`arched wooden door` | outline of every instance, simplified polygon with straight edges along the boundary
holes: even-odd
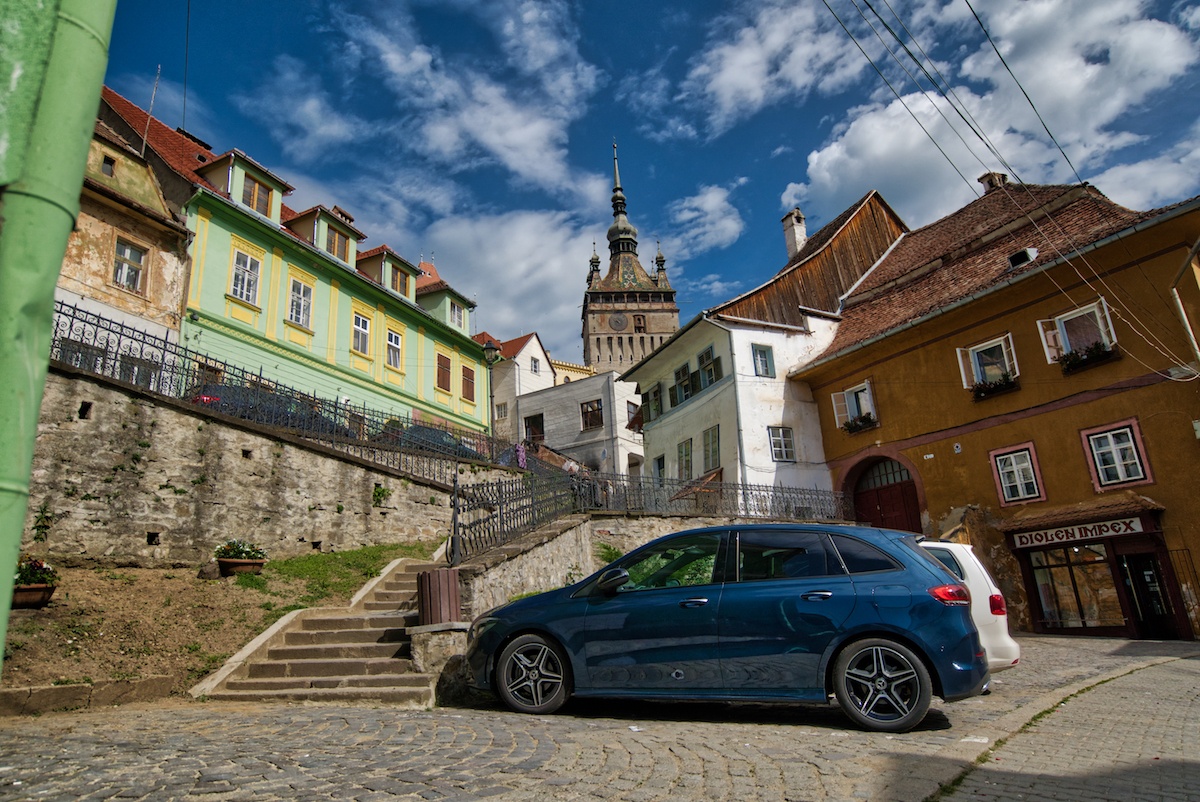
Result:
[[[887,459],[874,463],[861,474],[855,486],[854,497],[856,519],[880,527],[915,532],[922,532],[920,509],[915,483],[906,467],[898,461]]]

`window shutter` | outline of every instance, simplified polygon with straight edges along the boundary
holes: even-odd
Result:
[[[714,383],[721,380],[723,376],[721,365],[721,357],[716,357],[713,361],[713,369]]]
[[[846,422],[849,418],[847,401],[844,392],[834,392],[832,398],[836,425],[840,426]]]
[[[956,349],[959,364],[961,380],[964,388],[969,389],[974,385],[975,381],[972,355],[969,349],[961,348]]]
[[[1056,320],[1050,319],[1037,321],[1042,342],[1048,364],[1053,362],[1064,353]]]
[[[1012,338],[1011,332],[1004,334],[1002,342],[1007,369],[1010,376],[1014,379],[1019,376],[1019,368],[1015,356],[1015,349]]]
[[[669,387],[669,400],[672,408],[677,407],[680,403],[678,396],[679,385],[673,385]]]
[[[690,395],[695,395],[699,393],[701,389],[701,375],[700,371],[690,373],[689,382],[691,392]]]
[[[859,411],[862,413],[869,412],[876,418],[878,418],[874,402],[872,385],[870,380],[866,380],[864,383],[866,390],[865,399],[869,408],[869,409]]]
[[[1098,314],[1100,326],[1103,334],[1106,339],[1106,343],[1110,348],[1117,343],[1111,317],[1109,307],[1104,297],[1100,296],[1098,304]]]

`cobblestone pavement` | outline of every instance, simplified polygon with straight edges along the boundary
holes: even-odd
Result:
[[[1113,800],[1200,800],[1200,658],[1163,663],[1113,679],[1065,702],[1004,743],[945,800]]]
[[[522,716],[491,705],[409,712],[381,706],[192,703],[181,701],[0,720],[0,799],[311,799],[558,800],[922,800],[969,768],[977,757],[1070,694],[1105,678],[1119,678],[1068,700],[1065,706],[1007,742],[961,785],[953,799],[1101,798],[1091,785],[1081,797],[1081,778],[1099,779],[1120,800],[1149,798],[1127,787],[1155,779],[1196,795],[1196,764],[1187,762],[1182,748],[1196,743],[1196,698],[1200,661],[1177,658],[1200,653],[1198,644],[1022,636],[1023,665],[995,676],[991,695],[935,707],[920,729],[900,736],[855,731],[832,707],[575,703],[556,716]],[[1063,796],[1041,796],[1044,777],[1063,772]],[[1103,768],[1077,762],[1084,751]],[[1126,764],[1124,746],[1136,740]],[[1105,702],[1116,690],[1122,704]],[[1161,691],[1165,704],[1150,705]]]

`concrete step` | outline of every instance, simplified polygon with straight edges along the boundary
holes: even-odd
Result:
[[[369,600],[363,603],[363,610],[369,613],[376,612],[395,612],[412,604],[409,598],[404,600]]]
[[[208,696],[209,700],[232,701],[305,701],[328,702],[371,701],[387,703],[406,708],[420,709],[432,707],[435,701],[431,677],[426,688],[385,688],[351,687],[235,691],[229,690],[218,690]]]
[[[286,661],[359,658],[364,659],[407,657],[411,654],[409,641],[400,642],[368,643],[329,643],[306,645],[287,645],[268,648],[266,657],[268,661]]]
[[[233,691],[311,689],[323,689],[345,687],[380,688],[418,688],[426,686],[432,679],[429,675],[412,673],[398,673],[361,676],[306,677],[287,677],[229,680],[224,688]]]
[[[404,626],[395,628],[374,628],[300,631],[294,630],[284,633],[284,646],[294,646],[325,644],[378,643],[395,643],[406,642],[410,639]]]
[[[359,629],[401,628],[416,626],[419,616],[415,609],[398,609],[393,607],[384,614],[363,615],[359,614],[304,619],[301,623],[301,630],[308,631],[350,630]]]
[[[415,598],[416,592],[405,590],[375,590],[370,600],[377,602],[391,602],[397,605],[411,603]]]
[[[412,669],[411,661],[403,658],[330,658],[326,659],[303,659],[287,661],[266,661],[247,664],[247,677],[253,679],[271,677],[314,677],[353,676],[403,673]]]

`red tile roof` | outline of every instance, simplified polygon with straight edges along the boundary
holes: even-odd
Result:
[[[136,131],[146,133],[147,144],[166,161],[174,170],[187,179],[210,189],[215,188],[194,170],[217,159],[211,150],[192,138],[168,127],[156,118],[150,117],[145,111],[105,85],[102,90],[102,99]],[[147,130],[147,118],[151,123]]]
[[[1047,508],[1024,508],[996,526],[1000,531],[1008,533],[1034,530],[1084,522],[1097,521],[1115,517],[1136,515],[1148,511],[1161,511],[1166,508],[1157,501],[1131,490],[1122,490],[1085,501]]]
[[[1089,185],[1006,185],[994,188],[965,207],[929,225],[905,235],[846,300],[834,342],[817,361],[822,361],[1043,265],[1126,228],[1159,212],[1136,212],[1117,205]],[[1008,257],[1026,248],[1038,249],[1037,258],[1013,268]]]
[[[507,359],[515,358],[529,341],[537,337],[536,332],[524,335],[507,341],[503,341],[485,331],[473,335],[472,339],[482,345],[486,345],[489,340],[496,344],[500,349],[501,356]]]

